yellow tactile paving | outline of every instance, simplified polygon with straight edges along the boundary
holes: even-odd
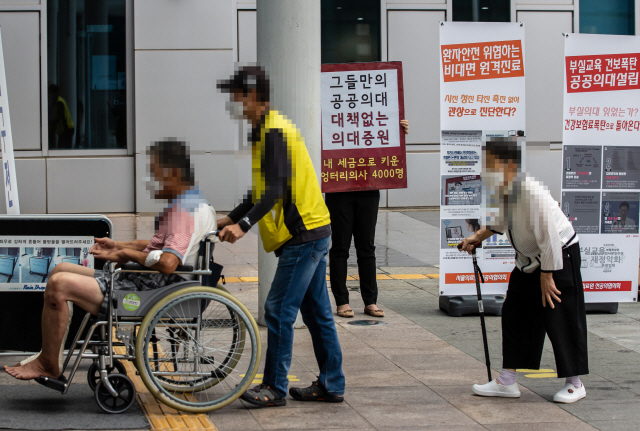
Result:
[[[556,378],[558,377],[557,373],[553,372],[554,373],[543,373],[529,374],[525,374],[525,377],[530,378]]]
[[[136,373],[135,366],[129,361],[123,361],[129,378],[133,381],[136,388],[138,401],[143,412],[149,421],[152,431],[185,430],[193,430],[198,431],[203,430],[212,430],[217,431],[217,427],[212,423],[208,415],[204,414],[194,414],[178,411],[157,401],[155,397],[151,395],[139,376]],[[115,347],[114,351],[119,354],[125,354],[125,347]]]
[[[263,374],[256,374],[256,375],[252,383],[253,384],[261,384],[264,376]],[[287,375],[288,380],[291,382],[298,382],[301,380],[294,375]],[[246,375],[242,374],[241,373],[240,377],[244,377]]]
[[[426,275],[422,274],[390,274],[390,278],[398,280],[413,279],[424,279],[428,278]]]
[[[240,278],[236,277],[225,277],[224,281],[227,283],[243,282],[242,281]]]
[[[439,279],[439,274],[377,274],[376,277],[377,280],[398,280],[421,279]],[[225,283],[252,282],[258,282],[258,277],[225,277]],[[348,275],[346,279],[348,281],[355,281],[359,280],[359,275]],[[326,275],[326,280],[330,282],[330,277]]]
[[[526,373],[524,377],[531,378],[557,378],[557,373],[552,369],[541,369],[537,370],[529,369],[517,369],[516,371],[520,373]]]
[[[258,277],[240,277],[240,280],[243,282],[256,282],[258,281]]]

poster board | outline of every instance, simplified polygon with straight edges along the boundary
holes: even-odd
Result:
[[[565,36],[564,102],[563,107],[562,208],[579,236],[582,262],[581,269],[586,302],[631,302],[637,300],[638,273],[640,238],[638,229],[640,198],[640,38],[633,36],[571,34]]]
[[[75,255],[73,249],[91,247],[83,241],[97,237],[113,237],[113,227],[110,220],[105,216],[93,214],[80,215],[0,215],[0,237],[3,241],[0,247],[24,248],[37,247],[53,249],[34,257],[62,261],[63,257]],[[0,283],[0,328],[11,328],[13,329],[0,331],[0,350],[37,351],[41,348],[41,319],[44,293],[42,277],[49,274],[52,268],[50,263],[45,274],[44,265],[39,259],[35,266],[35,270],[31,277],[36,277],[34,282],[26,282],[14,287],[12,283]],[[75,334],[85,314],[78,306],[74,306],[74,314],[69,334]],[[91,265],[101,270],[105,262],[97,259],[92,263],[87,261],[87,266]],[[67,349],[71,343],[73,337],[68,337]],[[29,240],[37,242],[29,245]],[[62,240],[71,242],[63,244]],[[15,252],[8,254],[13,257]],[[18,272],[21,266],[13,272]],[[7,277],[0,275],[3,280]],[[24,245],[21,241],[28,241]]]
[[[93,236],[47,236],[25,235],[2,235],[0,239],[0,292],[33,291],[44,291],[51,272],[56,266],[62,263],[73,263],[95,270],[93,254],[88,253],[95,241]]]
[[[321,85],[322,129],[322,164],[321,177],[322,193],[334,192],[407,188],[405,137],[399,122],[404,118],[404,94],[401,62],[376,62],[372,63],[322,64]]]
[[[0,146],[2,157],[2,166],[4,190],[4,197],[6,202],[7,214],[20,214],[17,183],[16,176],[11,126],[6,81],[6,75],[2,45],[1,28],[0,30]]]
[[[484,218],[482,172],[482,146],[488,139],[516,139],[525,132],[525,92],[524,27],[523,23],[478,23],[440,22],[440,82],[441,154],[440,259],[440,296],[476,295],[475,279],[471,256],[457,251],[457,244],[482,227]],[[477,251],[477,258],[485,279],[482,289],[484,294],[502,294],[506,292],[510,274],[515,264],[515,252],[505,235],[493,235]]]

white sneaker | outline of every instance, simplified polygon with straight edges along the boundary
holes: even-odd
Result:
[[[486,384],[482,385],[473,385],[473,392],[476,394],[481,396],[494,397],[519,398],[521,394],[517,383],[507,386],[498,383],[495,379],[490,382]]]
[[[554,395],[553,401],[560,403],[573,403],[581,399],[586,397],[586,391],[584,385],[584,383],[580,388],[576,388],[572,383],[567,383],[561,390]]]

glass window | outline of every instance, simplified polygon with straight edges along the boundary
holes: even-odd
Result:
[[[321,63],[339,63],[380,61],[380,0],[321,0]]]
[[[580,0],[579,7],[579,13],[580,33],[603,34],[626,35],[635,35],[634,17],[635,13],[633,0]]]
[[[453,0],[452,7],[453,21],[489,22],[511,22],[510,0]]]
[[[49,149],[127,149],[126,94],[126,9],[125,0],[49,0],[47,4],[48,110]]]

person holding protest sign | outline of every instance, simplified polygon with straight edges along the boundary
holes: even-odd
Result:
[[[375,233],[380,197],[380,190],[326,193],[324,198],[331,215],[332,225],[332,244],[329,254],[329,258],[331,288],[336,304],[338,317],[353,318],[354,313],[349,304],[349,293],[346,285],[347,265],[352,238],[355,244],[361,293],[365,306],[364,313],[376,317],[384,317],[384,312],[376,304],[378,291],[376,277],[375,242]],[[409,129],[409,121],[402,119],[400,123],[406,136]]]
[[[565,385],[553,398],[555,402],[572,403],[586,397],[586,391],[578,376],[588,374],[587,330],[583,286],[580,270],[581,260],[577,234],[545,186],[520,171],[521,151],[516,142],[507,140],[486,142],[485,163],[482,175],[486,183],[486,198],[487,213],[486,226],[462,241],[461,250],[471,253],[484,240],[498,233],[507,233],[516,254],[516,267],[511,273],[502,312],[503,368],[500,377],[484,385],[473,385],[473,391],[476,395],[515,398],[520,397],[520,391],[516,382],[516,369],[539,369],[546,334],[548,334],[554,350],[558,377],[566,379]]]

